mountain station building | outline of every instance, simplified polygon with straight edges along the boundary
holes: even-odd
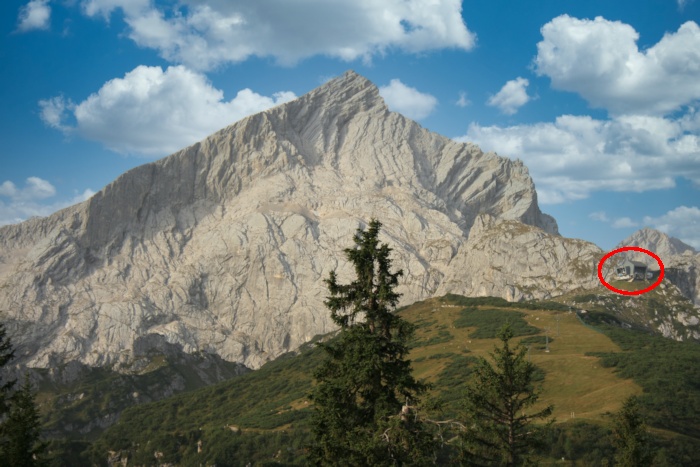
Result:
[[[648,267],[643,263],[636,261],[626,260],[617,266],[616,271],[618,279],[645,280],[646,278]]]

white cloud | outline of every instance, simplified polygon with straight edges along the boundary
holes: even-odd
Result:
[[[637,227],[640,225],[639,224],[628,217],[617,218],[612,224],[612,227],[617,229],[622,228],[632,228]]]
[[[18,19],[18,31],[23,32],[38,29],[48,29],[50,25],[51,8],[48,4],[48,0],[32,0],[26,5],[20,8]]]
[[[609,222],[610,220],[607,216],[607,214],[603,211],[598,211],[596,212],[590,213],[588,217],[593,220],[599,221],[602,222]]]
[[[240,90],[234,98],[225,102],[222,90],[215,89],[205,76],[181,66],[170,67],[164,71],[159,67],[139,66],[121,78],[116,78],[105,83],[101,89],[76,105],[61,97],[40,101],[41,117],[47,125],[103,144],[115,152],[153,156],[166,155],[198,141],[212,133],[244,117],[294,99],[295,95],[290,92],[279,92],[270,97],[258,94],[249,89]],[[75,120],[74,126],[67,124],[67,114]]]
[[[54,187],[47,181],[37,177],[29,177],[26,181],[25,188],[19,189],[12,181],[4,181],[0,186],[0,196],[8,197],[14,201],[22,201],[42,199],[54,196],[56,192]]]
[[[700,136],[688,132],[696,123],[698,116],[689,112],[684,118],[677,120],[658,117],[626,116],[608,120],[597,120],[587,116],[562,115],[552,123],[523,124],[509,127],[470,125],[466,134],[455,140],[475,142],[485,151],[494,151],[504,156],[522,159],[528,167],[536,184],[540,202],[549,204],[586,198],[593,192],[604,190],[627,192],[639,192],[676,186],[673,178],[684,177],[700,185]]]
[[[659,217],[644,217],[643,223],[650,226],[667,234],[680,239],[700,251],[700,208],[693,206],[689,207],[685,206],[680,206]]]
[[[419,120],[424,118],[431,114],[437,105],[438,101],[435,97],[429,94],[420,92],[416,89],[405,85],[398,79],[392,79],[389,85],[385,86],[379,88],[379,93],[386,103],[390,110],[397,112],[413,120]]]
[[[83,11],[87,16],[101,16],[108,20],[113,11],[118,9],[122,9],[126,15],[137,15],[148,9],[151,4],[151,0],[83,0],[81,3]]]
[[[380,2],[373,0],[273,0],[262,2],[239,0],[183,0],[174,6],[162,7],[145,0],[88,0],[82,3],[86,15],[108,17],[117,7],[123,10],[128,29],[128,36],[139,45],[157,50],[164,59],[203,71],[226,63],[243,61],[252,56],[275,58],[279,63],[289,65],[315,55],[326,55],[348,61],[360,58],[366,61],[393,49],[416,53],[445,48],[472,49],[476,38],[467,28],[461,16],[461,0],[387,0]]]
[[[655,45],[647,49],[640,51],[637,45],[639,34],[630,25],[617,21],[610,21],[598,16],[593,20],[573,18],[563,14],[546,24],[541,29],[543,40],[537,44],[538,53],[534,61],[537,74],[549,76],[554,88],[578,93],[594,106],[607,109],[613,114],[637,114],[664,115],[700,99],[700,27],[693,21],[686,22],[674,33],[668,33]]]
[[[89,188],[86,188],[82,193],[78,193],[76,192],[75,196],[69,201],[69,205],[71,205],[79,203],[87,200],[93,196],[96,192]]]
[[[516,113],[520,107],[530,101],[530,96],[527,95],[526,89],[529,84],[529,80],[519,77],[514,80],[508,81],[497,94],[491,97],[486,104],[497,107],[504,113],[508,115],[512,115]]]
[[[609,223],[612,227],[617,229],[626,228],[631,228],[638,227],[639,223],[635,221],[628,217],[623,217],[615,219],[610,219],[607,214],[603,211],[595,211],[597,212],[590,213],[588,217],[593,220],[605,223]]]
[[[56,190],[51,183],[38,177],[29,177],[23,188],[19,188],[11,181],[4,181],[0,186],[0,226],[20,222],[34,216],[46,216],[56,211],[66,207],[86,200],[94,194],[93,190],[87,189],[82,193],[77,193],[69,200],[49,200],[56,196]]]
[[[40,113],[40,117],[45,124],[52,128],[69,131],[70,127],[66,126],[64,122],[69,111],[75,108],[75,105],[71,101],[66,99],[62,96],[58,96],[48,99],[39,101]]]
[[[462,91],[462,92],[459,93],[459,99],[454,103],[458,106],[463,108],[469,106],[471,103],[467,97],[466,93]]]

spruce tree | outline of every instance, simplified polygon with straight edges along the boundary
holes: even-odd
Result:
[[[25,382],[17,392],[13,394],[9,414],[2,428],[4,432],[7,442],[3,450],[2,456],[9,465],[16,467],[27,467],[40,465],[46,446],[40,439],[41,424],[40,419],[35,403],[33,389],[27,377]]]
[[[498,336],[502,343],[490,355],[494,364],[482,357],[475,365],[464,399],[464,428],[460,434],[460,450],[463,463],[475,465],[519,466],[528,462],[530,454],[543,443],[542,429],[532,424],[535,420],[548,418],[552,412],[552,405],[533,413],[526,413],[537,401],[540,393],[533,383],[534,365],[527,360],[527,347],[520,345],[513,349],[509,343],[514,334],[509,324],[500,329]]]
[[[646,424],[639,410],[639,405],[637,399],[632,396],[625,401],[622,408],[615,416],[613,422],[613,442],[616,448],[615,461],[615,466],[626,467],[644,467],[652,464],[653,457],[653,453],[650,447],[650,437],[647,431]]]
[[[7,443],[7,438],[3,427],[9,408],[9,400],[11,391],[17,381],[6,377],[4,369],[7,365],[14,357],[14,351],[10,340],[6,334],[6,329],[3,323],[0,323],[0,456],[1,456]]]
[[[16,383],[15,380],[4,378],[3,372],[4,368],[14,357],[14,352],[11,341],[6,334],[6,329],[3,323],[0,323],[0,420],[2,420],[3,416],[7,413],[8,407],[7,403],[10,392]]]
[[[319,344],[326,351],[327,359],[315,375],[317,383],[311,396],[315,409],[312,424],[316,442],[311,448],[311,458],[318,465],[401,465],[424,462],[431,456],[433,445],[431,437],[413,417],[410,408],[427,387],[412,377],[410,362],[405,357],[408,352],[407,343],[413,334],[414,327],[394,312],[400,296],[395,290],[403,271],[391,272],[390,248],[378,240],[381,223],[373,219],[365,232],[359,228],[354,238],[355,247],[344,250],[346,257],[354,266],[356,278],[351,284],[339,284],[334,270],[326,281],[330,294],[325,303],[329,309],[333,320],[340,328],[340,334],[331,343]]]

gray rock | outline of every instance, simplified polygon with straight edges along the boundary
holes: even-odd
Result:
[[[650,228],[644,228],[634,233],[619,244],[616,248],[627,246],[637,246],[655,253],[661,260],[665,269],[665,277],[678,288],[683,295],[693,301],[696,306],[700,306],[700,254],[691,246],[686,244],[677,238],[671,237],[664,233]],[[659,270],[659,266],[655,259],[643,253],[633,252],[624,252],[614,257],[627,258],[647,264],[650,270]]]
[[[597,276],[597,266],[604,252],[594,244],[582,240],[568,239],[519,222],[500,219],[484,214],[478,217],[469,235],[468,241],[463,244],[451,264],[450,272],[442,282],[437,292],[438,296],[449,292],[470,296],[499,296],[511,301],[546,299],[580,288],[592,289],[600,285]]]

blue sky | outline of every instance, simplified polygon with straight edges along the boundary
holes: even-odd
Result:
[[[35,215],[45,215],[90,196],[130,168],[164,156],[242,118],[301,95],[351,68],[376,83],[390,108],[418,121],[429,130],[525,161],[536,184],[542,209],[557,218],[562,235],[586,239],[608,249],[642,226],[656,227],[700,249],[700,1],[696,0],[539,0],[535,1],[325,0],[6,0],[0,3],[0,138],[0,225],[17,222]]]

